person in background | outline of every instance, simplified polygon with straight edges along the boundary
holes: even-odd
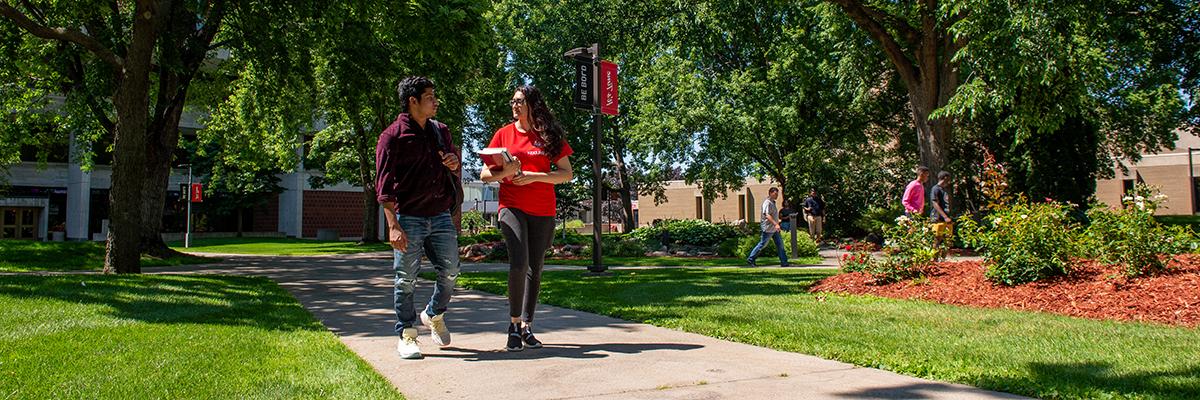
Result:
[[[779,213],[776,201],[779,196],[779,189],[776,187],[771,187],[768,191],[768,199],[764,200],[761,207],[761,238],[759,242],[751,251],[747,258],[748,265],[752,267],[757,267],[756,260],[768,241],[769,240],[773,241],[776,247],[781,264],[781,267],[788,267],[788,261],[780,230]]]
[[[902,203],[905,209],[905,213],[910,219],[922,215],[924,211],[925,200],[923,184],[929,179],[930,170],[924,166],[917,167],[918,177],[907,185],[902,198]]]
[[[808,225],[808,230],[810,237],[819,244],[823,237],[823,230],[825,218],[824,214],[825,210],[825,203],[814,187],[810,192],[809,196],[805,199],[803,208],[805,212],[805,219]]]
[[[943,240],[953,236],[953,221],[951,217],[951,204],[949,192],[946,190],[950,188],[952,176],[948,171],[942,171],[938,173],[938,181],[930,191],[930,197],[931,209],[930,216],[935,237],[935,247],[939,249]]]

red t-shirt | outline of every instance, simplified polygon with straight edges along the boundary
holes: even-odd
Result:
[[[551,173],[551,166],[559,160],[572,154],[573,150],[565,140],[556,159],[551,160],[543,150],[546,144],[539,134],[534,132],[519,132],[513,122],[497,130],[487,147],[506,147],[508,152],[521,161],[522,171]],[[556,197],[552,183],[537,182],[521,186],[514,185],[508,177],[500,183],[499,208],[513,207],[533,216],[556,216]]]

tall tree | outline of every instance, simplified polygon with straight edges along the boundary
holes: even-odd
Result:
[[[111,221],[104,268],[105,272],[132,273],[140,272],[139,236],[142,219],[141,196],[147,158],[147,126],[150,92],[151,61],[160,33],[160,28],[170,17],[162,2],[139,0],[131,3],[112,3],[106,8],[77,4],[54,3],[45,9],[24,2],[21,10],[6,2],[0,2],[0,15],[30,35],[84,49],[88,55],[101,63],[105,72],[99,73],[112,83],[113,91],[109,97],[115,111],[115,118],[106,124],[113,133],[114,152],[111,198]],[[110,26],[99,26],[105,21],[111,22]]]
[[[438,119],[449,124],[456,135],[467,120],[467,105],[473,92],[466,82],[468,76],[479,74],[489,57],[487,31],[482,19],[488,3],[477,0],[459,0],[448,2],[391,2],[365,1],[328,3],[301,25],[294,36],[284,42],[281,56],[270,60],[257,57],[242,65],[237,92],[227,98],[220,109],[242,110],[237,113],[217,112],[222,128],[202,133],[216,137],[241,134],[263,135],[269,146],[254,145],[262,141],[248,141],[240,151],[272,153],[285,169],[304,167],[322,172],[309,181],[315,187],[348,182],[363,188],[363,242],[377,242],[378,205],[376,201],[374,147],[379,135],[401,111],[396,85],[406,75],[423,75],[434,79],[441,104]],[[294,122],[285,130],[264,129],[263,119],[280,118]],[[296,137],[302,131],[312,137],[302,158],[294,157],[300,144]],[[279,91],[311,94],[298,101],[279,101]]]

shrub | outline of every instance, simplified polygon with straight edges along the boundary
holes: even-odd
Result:
[[[603,236],[601,240],[602,249],[605,256],[616,257],[637,257],[644,256],[647,250],[641,241],[631,238],[627,236]],[[580,251],[580,256],[587,257],[592,256],[593,249],[590,243]]]
[[[489,226],[489,222],[485,219],[480,211],[476,210],[470,210],[462,213],[461,224],[462,229],[471,232],[477,232]]]
[[[504,240],[502,235],[498,229],[492,228],[481,231],[475,235],[476,240],[480,243],[500,242]]]
[[[741,241],[740,237],[734,237],[730,238],[727,238],[718,245],[717,252],[718,256],[725,257],[743,257],[747,254],[739,254],[739,247]]]
[[[727,238],[738,236],[735,230],[732,226],[721,224],[715,224],[707,221],[692,219],[686,220],[669,220],[656,225],[637,228],[629,233],[630,237],[643,243],[645,247],[656,248],[666,245],[677,244],[707,247],[718,245]],[[664,238],[670,243],[663,243]]]
[[[969,245],[981,250],[989,265],[985,275],[991,281],[1006,285],[1017,285],[1067,273],[1069,258],[1075,251],[1078,226],[1068,215],[1069,206],[1059,202],[1030,203],[1022,198],[1011,203],[996,206],[988,217],[977,223],[969,214],[959,218],[958,224],[963,240]]]
[[[819,255],[817,244],[806,233],[798,232],[797,237],[798,257],[815,257]],[[748,256],[750,252],[758,243],[761,238],[760,234],[753,236],[744,236],[740,238],[733,238],[738,240],[736,250],[731,256],[742,257]],[[763,250],[759,253],[759,257],[774,257],[778,254],[773,241],[769,239]],[[783,241],[789,257],[793,254],[791,250],[791,240],[789,235],[783,235]]]
[[[1095,258],[1102,262],[1122,265],[1126,275],[1131,277],[1159,271],[1166,266],[1160,256],[1167,254],[1174,254],[1194,251],[1197,247],[1196,237],[1189,227],[1165,227],[1156,221],[1152,214],[1160,201],[1165,198],[1152,187],[1138,184],[1133,193],[1125,198],[1125,207],[1120,210],[1110,210],[1098,205],[1093,207],[1087,214],[1091,222],[1080,241],[1083,255]]]
[[[884,228],[894,223],[898,217],[904,214],[903,208],[899,204],[895,204],[888,207],[872,207],[868,209],[857,219],[853,222],[853,226],[867,233],[873,233],[879,235],[883,234]]]
[[[881,259],[872,258],[871,253],[875,245],[871,243],[860,243],[847,246],[850,253],[843,255],[839,262],[843,270],[850,272],[865,272],[880,281],[891,282],[922,277],[927,274],[928,267],[945,253],[945,243],[939,246],[934,245],[934,233],[931,225],[926,220],[919,218],[912,221],[906,217],[899,217],[896,224],[882,227],[888,239],[883,250],[885,256]]]

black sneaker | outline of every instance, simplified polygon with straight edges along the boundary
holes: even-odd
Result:
[[[521,335],[522,336],[516,324],[510,323],[507,340],[506,351],[513,352],[522,351],[524,347]]]
[[[525,326],[520,333],[520,337],[524,343],[525,347],[532,349],[542,348],[542,342],[535,337],[532,332],[530,326]]]
[[[747,259],[747,263],[749,267],[757,267],[756,263],[754,259]]]

